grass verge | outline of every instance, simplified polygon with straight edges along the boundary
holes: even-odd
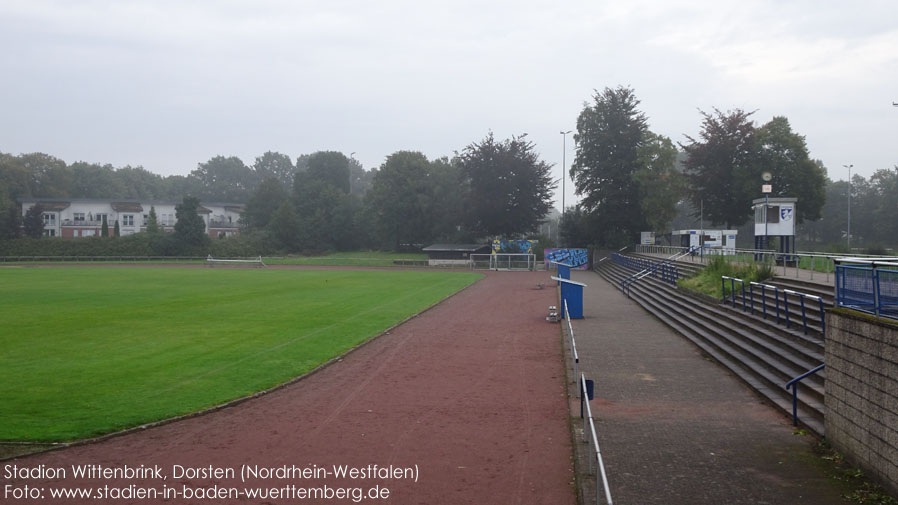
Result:
[[[686,289],[702,293],[719,299],[731,293],[731,282],[725,282],[722,287],[721,277],[726,276],[741,279],[746,283],[746,290],[748,282],[762,282],[774,276],[774,266],[769,263],[739,262],[733,260],[726,256],[720,255],[712,258],[704,269],[695,276],[678,280],[678,285]],[[738,290],[740,284],[736,283],[736,287]]]

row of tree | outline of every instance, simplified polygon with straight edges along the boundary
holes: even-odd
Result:
[[[245,203],[263,180],[274,177],[287,187],[292,186],[295,174],[306,171],[312,154],[300,155],[295,161],[288,155],[269,151],[257,157],[252,165],[247,165],[238,157],[216,156],[203,163],[186,176],[178,175],[163,176],[151,173],[143,168],[127,166],[118,168],[108,164],[77,162],[70,164],[51,155],[40,153],[32,153],[17,155],[0,153],[0,197],[9,200],[24,197],[53,198],[107,198],[179,201],[186,195],[193,195],[205,201]],[[349,169],[345,179],[354,194],[363,194],[371,183],[371,175],[355,159],[348,159]]]
[[[811,160],[803,137],[792,130],[786,117],[778,117],[758,127],[751,119],[753,113],[741,111],[702,113],[702,127],[698,138],[687,137],[679,152],[670,139],[649,131],[646,115],[638,109],[639,102],[631,88],[619,87],[597,92],[592,103],[585,106],[578,119],[576,137],[577,153],[569,173],[582,200],[565,219],[562,231],[568,243],[584,243],[617,246],[633,243],[639,231],[667,232],[683,203],[687,201],[692,212],[702,212],[706,222],[731,228],[743,223],[751,216],[751,201],[761,196],[762,173],[770,171],[773,196],[790,196],[799,198],[797,221],[818,219],[825,200],[826,171],[820,162]]]
[[[449,158],[429,160],[420,152],[402,151],[389,155],[381,166],[366,172],[355,160],[337,152],[320,152],[295,158],[275,152],[264,153],[249,167],[238,158],[218,156],[198,165],[189,175],[162,177],[134,167],[116,168],[79,162],[69,165],[51,156],[39,153],[16,156],[0,154],[0,238],[14,236],[14,198],[22,196],[73,198],[129,198],[179,200],[187,194],[206,201],[245,202],[245,234],[282,251],[373,248],[399,249],[439,241],[473,241],[497,236],[513,238],[534,234],[547,215],[555,185],[550,176],[551,165],[541,160],[525,135],[499,141],[491,133]],[[621,87],[596,92],[577,119],[576,155],[569,172],[582,202],[565,211],[561,224],[563,245],[618,246],[634,242],[640,231],[668,232],[672,224],[703,216],[706,225],[736,228],[751,216],[751,200],[761,197],[762,173],[770,172],[773,195],[799,198],[797,219],[808,239],[832,243],[843,239],[848,182],[830,182],[823,164],[810,158],[804,137],[793,131],[786,117],[775,117],[763,126],[754,124],[752,111],[703,112],[700,133],[679,144],[650,130],[633,89]],[[870,241],[893,242],[898,233],[898,170],[880,170],[868,181],[857,175],[850,185],[854,204],[852,233]]]
[[[316,153],[309,158],[307,171],[296,173],[291,190],[276,178],[267,178],[249,200],[244,216],[246,226],[251,230],[264,231],[281,248],[288,251],[334,249],[342,250],[373,247],[400,250],[406,247],[418,248],[434,241],[469,241],[490,236],[517,236],[535,232],[549,209],[554,185],[550,177],[550,165],[539,159],[532,144],[522,136],[500,141],[490,133],[481,141],[473,143],[452,159],[444,158],[429,160],[421,152],[401,151],[391,154],[378,169],[372,170],[371,187],[361,196],[352,195],[348,184],[349,171],[346,156],[335,152]]]

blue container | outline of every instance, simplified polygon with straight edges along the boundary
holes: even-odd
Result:
[[[571,319],[583,319],[583,288],[587,286],[582,283],[558,277],[551,278],[560,282],[561,286],[561,305],[560,309],[562,312],[566,301],[568,314]]]
[[[571,278],[571,266],[567,264],[562,263],[558,263],[557,266],[558,273],[558,277],[563,279],[570,280]]]

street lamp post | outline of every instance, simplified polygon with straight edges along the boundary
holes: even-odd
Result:
[[[571,133],[572,129],[567,131],[559,131],[563,138],[563,151],[562,174],[562,209],[561,224],[563,225],[564,220],[565,216],[565,183],[566,175],[565,177],[566,161],[566,135]]]
[[[854,164],[851,164],[842,166],[848,169],[848,196],[847,219],[847,239],[848,253],[850,254],[851,250],[850,246],[851,236],[851,191],[852,187],[851,176],[851,170]]]
[[[351,196],[352,190],[352,170],[354,163],[355,165],[355,160],[354,156],[357,152],[350,152],[350,157],[352,161],[352,163],[350,163],[349,172],[349,192]]]

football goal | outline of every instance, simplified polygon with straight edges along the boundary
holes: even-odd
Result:
[[[520,270],[536,270],[536,257],[534,254],[516,253],[496,253],[494,254],[470,254],[470,259],[471,270],[505,270],[509,271]]]

